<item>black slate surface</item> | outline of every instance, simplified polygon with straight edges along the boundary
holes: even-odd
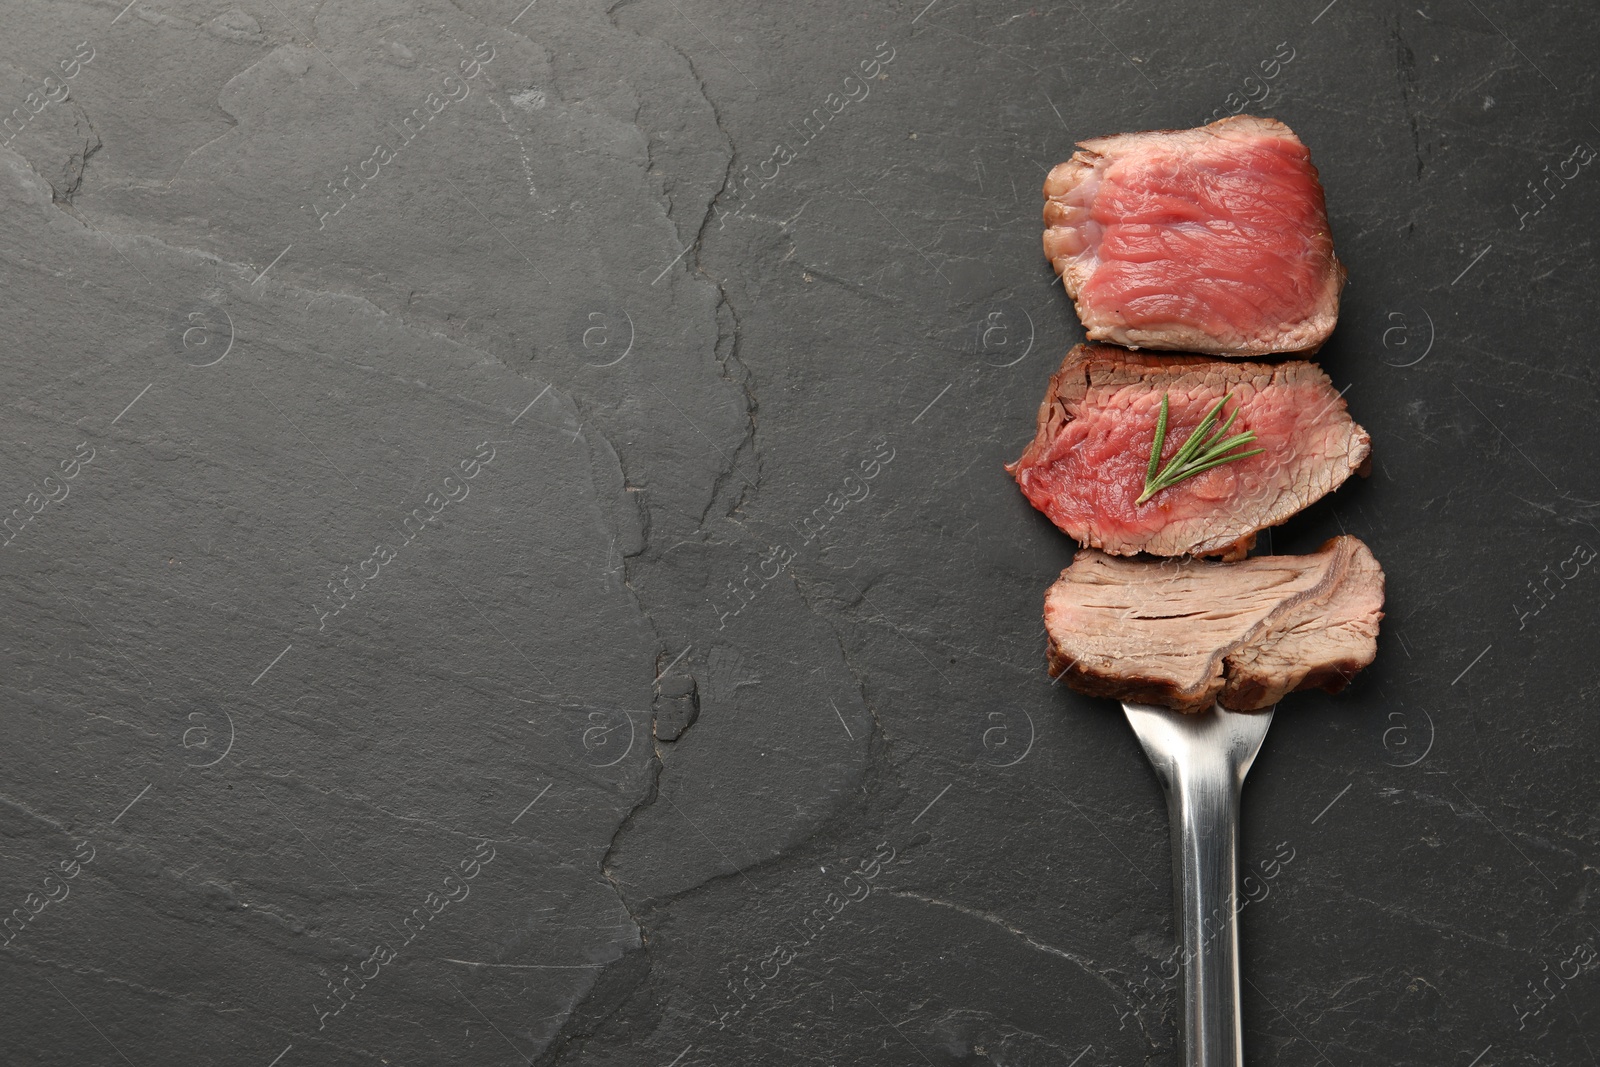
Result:
[[[1198,123],[1241,107],[1285,119],[1313,149],[1349,280],[1340,327],[1319,358],[1375,440],[1375,470],[1274,533],[1275,551],[1305,551],[1342,529],[1370,543],[1390,578],[1379,662],[1343,694],[1286,700],[1245,793],[1244,1027],[1253,1064],[1597,1064],[1595,546],[1594,224],[1600,216],[1592,6],[1503,0],[1284,3],[719,5],[702,0],[53,1],[7,7],[0,53],[0,283],[4,289],[3,580],[0,884],[8,914],[0,966],[0,1061],[9,1064],[562,1064],[694,1067],[725,1063],[1174,1065],[1179,1062],[1166,819],[1154,780],[1117,708],[1052,687],[1042,668],[1041,592],[1072,552],[1000,469],[1026,442],[1046,376],[1082,332],[1039,251],[1040,179],[1083,136]]]

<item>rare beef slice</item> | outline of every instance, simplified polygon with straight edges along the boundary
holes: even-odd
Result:
[[[1189,351],[1231,357],[1314,352],[1334,329],[1345,271],[1334,255],[1322,187],[1306,148],[1288,127],[1276,120],[1245,115],[1227,118],[1196,129],[1122,134],[1082,142],[1078,152],[1050,172],[1045,183],[1044,250],[1075,303],[1089,339],[1148,349]]]

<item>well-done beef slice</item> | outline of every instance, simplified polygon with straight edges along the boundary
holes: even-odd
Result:
[[[1044,615],[1048,638],[1048,670],[1082,693],[1197,713],[1216,702],[1239,712],[1269,707],[1289,692],[1313,687],[1338,692],[1357,671],[1373,662],[1384,596],[1384,574],[1369,549],[1357,538],[1341,535],[1308,556],[1262,556],[1229,563],[1200,560],[1132,561],[1089,550],[1080,552],[1046,593]]]
[[[1053,377],[1039,411],[1035,438],[1009,470],[1032,504],[1083,545],[1115,554],[1242,556],[1258,530],[1279,524],[1338,486],[1368,460],[1371,439],[1349,416],[1343,400],[1317,366],[1300,360],[1272,365],[1136,353],[1105,346],[1076,346]],[[1163,393],[1169,395],[1169,421],[1161,456],[1170,459],[1216,401],[1232,391],[1227,412],[1240,411],[1229,433],[1254,431],[1258,440],[1237,450],[1263,448],[1263,453],[1216,467],[1168,487],[1139,506]]]
[[[1044,252],[1064,282],[1091,340],[1111,341],[1132,347],[1246,357],[1274,353],[1309,353],[1319,348],[1334,328],[1345,271],[1334,255],[1322,187],[1306,148],[1285,124],[1272,119],[1236,115],[1195,129],[1124,134],[1085,141],[1068,162],[1056,166],[1045,179]]]

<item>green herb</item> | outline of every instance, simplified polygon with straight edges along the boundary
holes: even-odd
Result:
[[[1160,456],[1165,439],[1169,410],[1168,394],[1163,396],[1145,481],[1145,488],[1135,505],[1142,505],[1155,494],[1205,470],[1264,452],[1261,448],[1229,454],[1231,450],[1256,440],[1255,432],[1247,431],[1230,437],[1224,436],[1238,414],[1238,407],[1219,425],[1214,426],[1220,412],[1232,395],[1232,391],[1214,404],[1204,418],[1164,467],[1160,467]]]

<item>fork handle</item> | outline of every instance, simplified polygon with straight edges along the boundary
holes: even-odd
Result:
[[[1273,712],[1237,713],[1218,707],[1196,715],[1185,715],[1164,709],[1127,705],[1127,711],[1167,797],[1173,852],[1173,873],[1182,935],[1185,1014],[1185,1067],[1243,1067],[1236,881],[1240,795],[1243,782],[1266,734]]]

